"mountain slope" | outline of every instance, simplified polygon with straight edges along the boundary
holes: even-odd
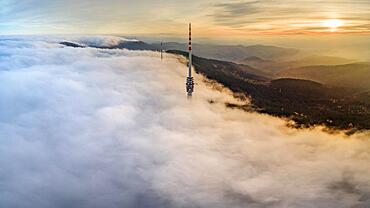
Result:
[[[245,80],[251,82],[264,82],[270,80],[269,74],[262,71],[254,68],[247,65],[237,64],[230,62],[204,58],[196,56],[193,56],[193,64],[196,70],[209,76],[219,77],[219,79],[226,79],[229,77],[237,77],[238,79]],[[186,56],[189,53],[185,52],[176,50],[169,50],[168,53],[176,54]]]
[[[239,65],[234,63],[208,59],[194,56],[193,61],[196,72],[202,74],[208,78],[217,81],[232,90],[233,92],[242,93],[250,97],[255,110],[259,112],[281,117],[289,118],[294,122],[294,127],[311,127],[317,125],[324,125],[330,128],[345,130],[350,134],[358,130],[370,130],[370,102],[368,101],[368,93],[355,94],[345,89],[331,88],[317,82],[307,80],[286,78],[274,80],[270,80],[264,77],[259,76],[250,73],[251,68],[247,71],[243,71],[240,67],[246,65]],[[227,107],[238,108],[249,111],[250,105],[241,106],[236,104],[226,103]],[[187,52],[177,51],[169,51],[167,52],[187,56]]]

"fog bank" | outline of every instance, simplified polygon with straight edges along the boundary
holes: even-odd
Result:
[[[263,115],[224,108],[224,101],[236,102],[229,93],[214,90],[203,82],[200,76],[196,77],[195,95],[191,101],[186,99],[184,82],[187,69],[182,58],[166,54],[163,63],[156,52],[117,50],[101,50],[93,48],[77,48],[65,47],[52,40],[19,38],[15,39],[2,38],[0,45],[0,207],[25,207],[30,208],[67,207],[71,208],[96,207],[220,207],[278,208],[282,207],[327,208],[370,207],[370,135],[360,134],[348,137],[341,134],[331,135],[322,132],[319,128],[311,130],[298,130],[286,128],[284,120]],[[98,37],[90,41],[103,39]]]

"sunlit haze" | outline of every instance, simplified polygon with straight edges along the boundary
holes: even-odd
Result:
[[[321,36],[325,38],[329,35],[345,35],[345,37],[337,37],[334,45],[346,46],[349,40],[359,41],[360,48],[369,45],[370,23],[370,1],[362,0],[332,0],[328,1],[310,0],[269,0],[265,1],[235,0],[231,1],[217,0],[182,1],[164,0],[160,1],[146,0],[139,1],[117,0],[100,1],[96,0],[81,0],[77,1],[67,0],[28,0],[24,1],[4,0],[0,2],[0,34],[116,34],[136,36],[150,36],[158,39],[181,38],[181,34],[186,33],[185,22],[193,22],[194,34],[198,41],[216,41],[229,44],[256,44],[273,43],[284,46],[297,40],[299,46],[313,45],[299,41],[300,36]],[[317,45],[329,48],[333,41],[329,39],[328,44],[322,43]],[[357,49],[357,45],[350,45],[351,50]],[[361,57],[365,57],[364,51],[360,53]]]

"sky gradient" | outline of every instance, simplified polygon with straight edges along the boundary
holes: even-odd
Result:
[[[81,0],[77,1],[71,0],[25,0],[21,1],[11,0],[1,0],[0,5],[0,34],[68,34],[72,33],[97,34],[152,34],[173,35],[182,34],[184,29],[184,23],[192,21],[198,34],[202,37],[211,36],[229,36],[258,35],[315,34],[370,34],[370,0],[330,0],[326,1],[316,0],[266,0],[262,1],[256,0],[228,0],[191,0],[187,1],[171,0],[162,0],[158,1],[148,0],[133,1],[123,0]],[[335,28],[330,26],[334,24]]]

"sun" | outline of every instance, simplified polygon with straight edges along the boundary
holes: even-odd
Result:
[[[336,28],[343,26],[343,22],[341,20],[335,19],[327,19],[329,20],[324,20],[322,24],[325,28],[326,27],[330,28],[330,31],[334,32],[338,29]]]

